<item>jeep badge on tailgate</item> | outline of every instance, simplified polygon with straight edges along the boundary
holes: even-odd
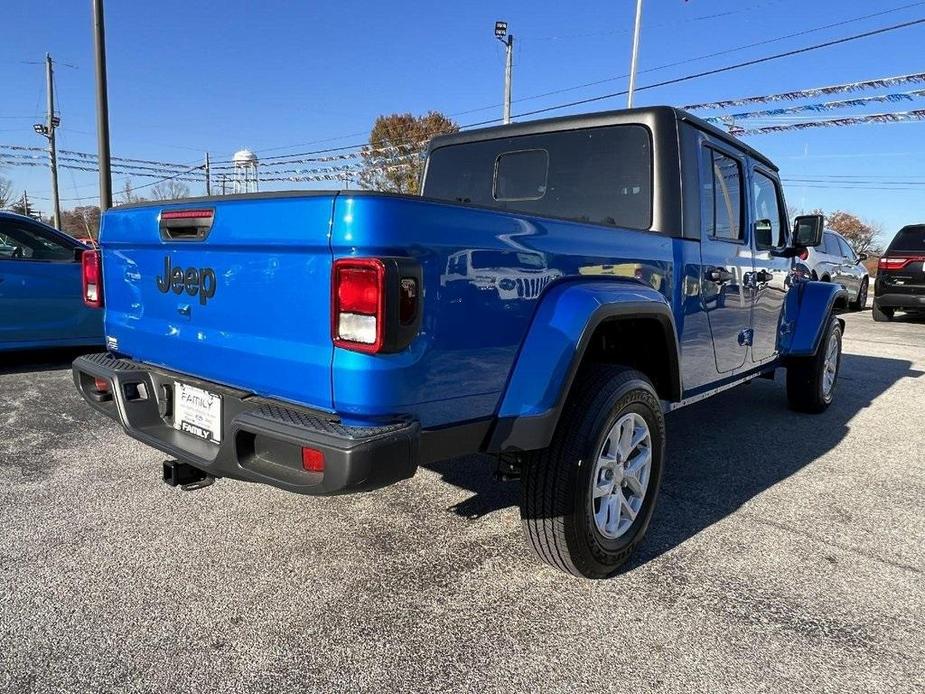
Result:
[[[199,303],[204,306],[215,294],[217,283],[215,271],[210,267],[200,268],[190,267],[186,269],[179,267],[172,267],[170,257],[165,255],[163,276],[157,276],[156,281],[157,287],[161,292],[166,293],[172,289],[175,294],[180,295],[185,291],[190,296],[199,295]]]

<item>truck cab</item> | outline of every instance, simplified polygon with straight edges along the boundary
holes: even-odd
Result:
[[[127,433],[176,458],[164,464],[165,480],[190,488],[222,477],[270,484],[306,495],[371,490],[409,477],[421,463],[481,452],[496,456],[503,476],[521,478],[524,531],[538,557],[570,573],[597,578],[614,574],[642,539],[653,510],[664,458],[665,413],[732,387],[786,368],[788,397],[795,410],[820,413],[831,402],[838,371],[843,325],[831,312],[845,291],[794,272],[794,257],[821,241],[822,219],[807,215],[790,227],[777,167],[753,148],[679,109],[655,107],[522,123],[443,136],[430,143],[420,197],[361,191],[268,193],[122,206],[104,216],[99,251],[85,254],[85,290],[104,312],[108,352],[75,360],[74,383],[92,406],[121,422]]]

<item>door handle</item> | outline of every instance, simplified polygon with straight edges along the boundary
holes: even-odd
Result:
[[[709,268],[706,273],[706,277],[709,281],[720,284],[726,283],[732,281],[734,278],[734,274],[725,268],[717,267]]]

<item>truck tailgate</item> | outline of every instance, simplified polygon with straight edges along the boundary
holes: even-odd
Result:
[[[324,409],[332,409],[331,383],[330,292],[331,257],[329,234],[335,193],[272,196],[157,203],[116,209],[106,214],[101,237],[106,337],[110,350],[150,364],[250,391]]]

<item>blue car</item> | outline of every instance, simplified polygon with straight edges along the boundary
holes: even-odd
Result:
[[[0,351],[56,347],[89,346],[103,343],[102,313],[85,305],[82,296],[81,255],[87,247],[53,228],[28,217],[8,212],[0,212]]]

